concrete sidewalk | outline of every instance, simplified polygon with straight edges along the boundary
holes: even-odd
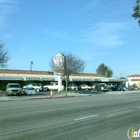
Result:
[[[140,90],[135,90],[133,91],[117,91],[105,92],[107,94],[113,94],[111,95],[119,94],[123,94],[136,93],[140,93]]]
[[[52,97],[51,95],[44,96],[46,95],[38,96],[40,95],[28,95],[24,96],[26,95],[22,96],[4,96],[0,97],[0,101],[9,101],[10,99],[10,101],[14,100],[12,101],[17,100],[28,100],[43,99],[48,99],[63,98],[68,98],[77,97],[92,96],[101,95],[99,94],[108,95],[114,95],[123,94],[136,93],[140,93],[139,89],[138,91],[120,91],[104,92],[97,92],[85,91],[85,93],[83,92],[76,93],[72,92],[68,92],[67,95],[63,93],[53,93]]]
[[[62,98],[71,98],[69,97],[73,98],[71,97],[85,96],[90,96],[87,94],[73,93],[67,93],[67,97],[65,94],[54,93],[52,96],[50,95],[51,96],[47,95],[48,96],[42,95],[43,96],[35,95],[31,95],[17,96],[4,96],[0,97],[0,101],[7,101],[12,100],[10,101],[15,100],[27,100],[42,99],[47,99]]]

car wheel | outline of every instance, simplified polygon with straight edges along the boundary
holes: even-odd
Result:
[[[37,92],[39,92],[39,89],[36,89]]]
[[[44,88],[44,91],[48,91],[49,89],[48,88]]]

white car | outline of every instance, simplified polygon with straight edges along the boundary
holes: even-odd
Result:
[[[38,92],[43,90],[43,88],[42,84],[38,83],[29,83],[31,84],[27,84],[27,85],[23,87],[23,91],[25,88],[31,88],[32,87],[33,88]]]
[[[81,84],[79,88],[84,90],[88,90],[92,89],[92,87],[85,84],[82,84],[82,86]]]
[[[31,95],[32,94],[36,94],[37,92],[35,91],[37,90],[32,87],[28,87],[23,90],[24,94]]]
[[[51,90],[58,90],[59,88],[58,84],[54,83],[53,83],[49,85],[44,85],[44,91]],[[61,86],[61,90],[64,90],[64,86],[62,84]]]

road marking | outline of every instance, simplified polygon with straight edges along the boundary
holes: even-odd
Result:
[[[82,120],[90,118],[97,117],[99,115],[97,114],[95,115],[94,115],[83,117],[75,119],[73,120],[75,121]]]

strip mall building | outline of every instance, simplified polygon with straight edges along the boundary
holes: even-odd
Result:
[[[1,69],[0,72],[0,90],[5,90],[7,84],[10,83],[18,83],[22,86],[23,86],[29,83],[41,83],[45,85],[46,84],[50,84],[52,82],[57,82],[57,78],[58,77],[54,76],[53,72],[39,71],[20,70],[13,70],[5,69]],[[100,76],[96,74],[86,73],[80,73],[78,74],[74,74],[70,75],[70,82],[77,83],[75,84],[79,85],[84,83],[90,85],[96,83],[115,83],[126,82],[120,79],[119,80],[103,77]]]

